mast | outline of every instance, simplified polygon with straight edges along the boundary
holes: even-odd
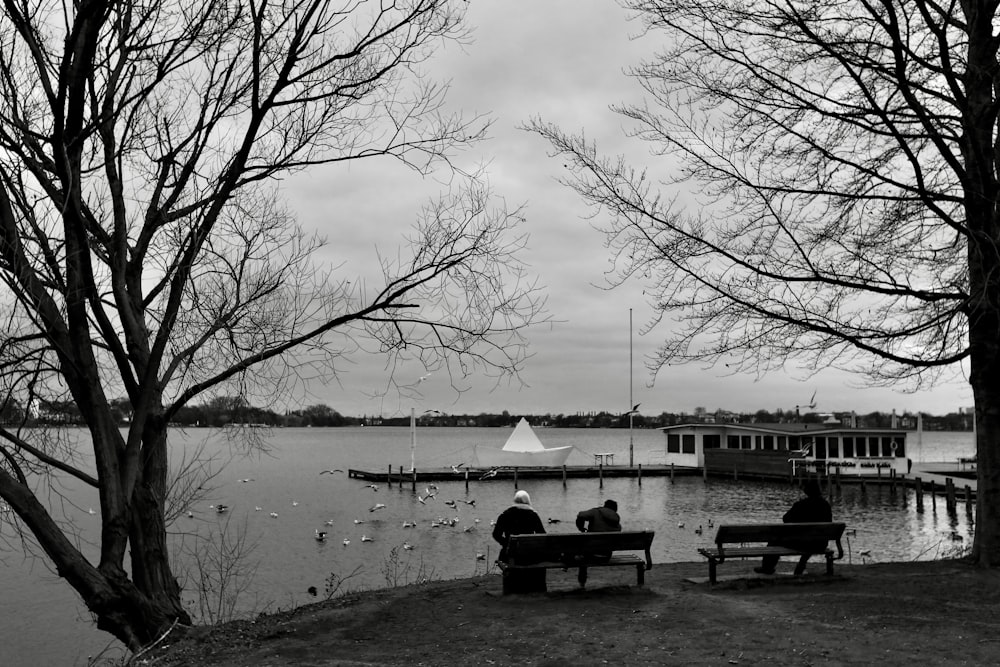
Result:
[[[632,372],[633,368],[632,331],[632,310],[630,307],[629,312],[629,406],[634,406],[633,388]],[[634,407],[629,412],[629,466],[634,468],[634,462],[633,419],[635,411]]]
[[[415,408],[411,407],[410,428],[411,426],[411,464],[410,471],[415,471],[415,453],[416,429]]]

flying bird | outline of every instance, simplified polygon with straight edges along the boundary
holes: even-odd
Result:
[[[462,474],[463,471],[460,469],[465,465],[464,463],[460,463],[460,464],[451,466],[451,470],[456,474]]]
[[[814,409],[816,406],[816,390],[814,390],[810,400],[809,404],[801,405],[796,405],[796,410],[799,410],[801,408]]]
[[[320,475],[325,474],[343,473],[344,471],[340,469],[326,469],[328,470],[323,470],[319,473]]]
[[[460,501],[470,506],[475,507],[476,501],[475,499],[467,500],[461,499]]]
[[[373,512],[384,509],[387,506],[383,503],[375,503],[370,509],[369,507],[369,512]]]
[[[637,413],[641,403],[636,403],[629,411],[625,413],[626,415],[631,414]]]
[[[495,466],[480,477],[480,481],[495,477],[500,469]]]
[[[457,509],[457,504],[455,500],[449,500],[444,502],[445,505],[450,507],[454,509]]]
[[[371,488],[373,492],[377,492],[379,487],[375,484],[369,484],[364,488]]]

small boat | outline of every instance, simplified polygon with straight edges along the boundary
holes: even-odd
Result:
[[[479,466],[486,468],[511,467],[558,467],[563,465],[574,447],[569,446],[546,448],[537,437],[526,419],[522,417],[507,440],[502,449],[476,446],[475,453]]]

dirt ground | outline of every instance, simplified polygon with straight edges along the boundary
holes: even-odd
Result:
[[[737,561],[719,565],[720,584],[708,585],[706,563],[654,565],[643,588],[635,587],[635,572],[629,568],[592,568],[586,589],[579,589],[574,571],[549,570],[547,593],[503,597],[499,575],[437,582],[352,595],[245,622],[195,629],[182,639],[168,637],[165,648],[142,655],[137,664],[218,666],[505,665],[576,667],[591,665],[954,665],[1000,664],[1000,572],[953,561],[837,566],[834,578],[822,575],[822,563],[814,563],[804,577],[791,576],[792,563],[783,561],[777,576],[754,575],[751,562]]]

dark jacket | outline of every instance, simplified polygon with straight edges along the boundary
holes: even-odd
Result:
[[[832,522],[832,510],[828,501],[821,496],[808,496],[795,502],[783,517],[783,523]],[[826,541],[799,541],[784,541],[785,545],[794,548],[806,548],[819,551],[826,547]]]
[[[617,512],[608,507],[596,507],[591,509],[579,512],[576,521],[577,528],[582,532],[610,532],[621,531],[621,525],[620,518]]]
[[[524,534],[545,533],[545,529],[539,516],[530,506],[514,504],[499,515],[496,521],[492,536],[501,546],[499,561],[506,561],[508,539],[511,535]]]

